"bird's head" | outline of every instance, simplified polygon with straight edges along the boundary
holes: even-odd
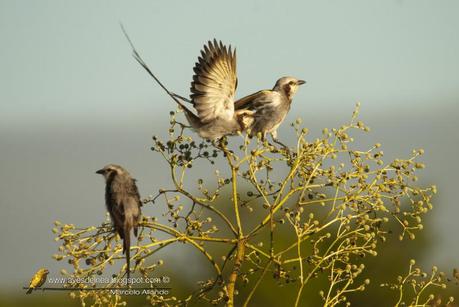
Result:
[[[42,268],[38,271],[38,275],[43,276],[45,276],[49,274],[49,271],[47,269],[43,268]]]
[[[109,178],[110,176],[117,175],[121,175],[127,172],[120,166],[115,164],[110,164],[108,165],[107,165],[101,169],[96,171],[97,174],[99,174],[103,175],[105,179]]]
[[[273,89],[275,91],[276,91],[280,92],[284,94],[289,98],[287,99],[292,99],[293,95],[298,91],[299,86],[306,83],[306,81],[297,79],[293,77],[283,77],[279,79],[278,79]]]

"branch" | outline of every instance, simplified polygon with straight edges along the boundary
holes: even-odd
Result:
[[[236,253],[235,260],[231,274],[229,277],[229,279],[227,287],[227,300],[228,298],[227,305],[229,307],[233,307],[234,305],[234,293],[236,281],[240,271],[243,261],[245,254],[245,240],[239,240],[237,245],[237,249]]]

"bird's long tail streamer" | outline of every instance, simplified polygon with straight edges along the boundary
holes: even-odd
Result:
[[[140,55],[137,51],[122,23],[120,23],[121,28],[132,49],[132,53],[134,58],[161,87],[178,105],[189,112],[190,112],[176,97],[176,95],[168,90],[163,84],[153,73],[144,61]]]

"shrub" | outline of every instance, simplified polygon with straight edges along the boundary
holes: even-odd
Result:
[[[359,131],[365,132],[370,129],[362,122],[357,120],[358,105],[350,122],[336,129],[324,129],[321,138],[311,139],[307,130],[299,120],[292,124],[296,136],[294,146],[289,148],[272,144],[259,138],[251,139],[245,135],[215,142],[193,140],[185,126],[176,120],[176,113],[172,111],[168,140],[153,137],[152,151],[163,157],[170,170],[171,185],[144,199],[143,216],[137,245],[130,248],[135,274],[144,278],[154,277],[160,266],[167,267],[169,262],[155,258],[157,252],[181,243],[190,246],[200,253],[214,273],[206,280],[195,281],[193,289],[180,296],[153,294],[145,296],[152,305],[185,305],[195,301],[202,303],[248,306],[265,280],[273,279],[279,287],[290,287],[295,290],[295,295],[285,298],[286,304],[298,306],[306,304],[308,299],[302,293],[318,279],[322,280],[319,293],[325,307],[349,303],[346,296],[353,292],[364,292],[371,279],[366,273],[362,257],[379,257],[380,246],[385,244],[391,222],[395,221],[400,240],[407,238],[414,240],[417,232],[423,229],[423,216],[432,209],[431,199],[436,190],[435,186],[427,187],[417,186],[417,172],[425,166],[417,161],[423,150],[414,150],[410,158],[384,162],[380,143],[367,148],[358,148],[352,135]],[[72,277],[66,286],[82,289],[70,294],[83,302],[114,305],[123,304],[123,296],[109,291],[84,290],[98,285],[94,283],[76,282],[76,278],[86,278],[103,274],[107,267],[119,262],[121,267],[112,282],[104,284],[102,288],[121,288],[126,285],[121,278],[126,274],[120,239],[115,235],[108,219],[103,225],[80,228],[70,224],[57,224],[54,230],[62,244],[54,257],[58,260],[67,260],[72,266],[72,272],[62,271],[63,276]],[[396,283],[384,285],[397,290],[398,295],[393,304],[426,305],[435,303],[435,297],[430,290],[434,286],[444,287],[444,276],[436,271],[429,277],[414,267],[412,262],[407,276],[398,278]],[[405,294],[407,290],[414,289],[413,293]],[[158,285],[146,284],[153,289]]]

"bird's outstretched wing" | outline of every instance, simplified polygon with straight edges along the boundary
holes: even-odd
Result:
[[[194,68],[195,75],[191,84],[191,99],[202,123],[207,123],[217,118],[228,119],[232,119],[234,112],[234,96],[237,85],[236,62],[236,51],[231,51],[231,46],[225,47],[220,40],[219,44],[214,38],[213,42],[209,41],[204,47],[199,58]]]

